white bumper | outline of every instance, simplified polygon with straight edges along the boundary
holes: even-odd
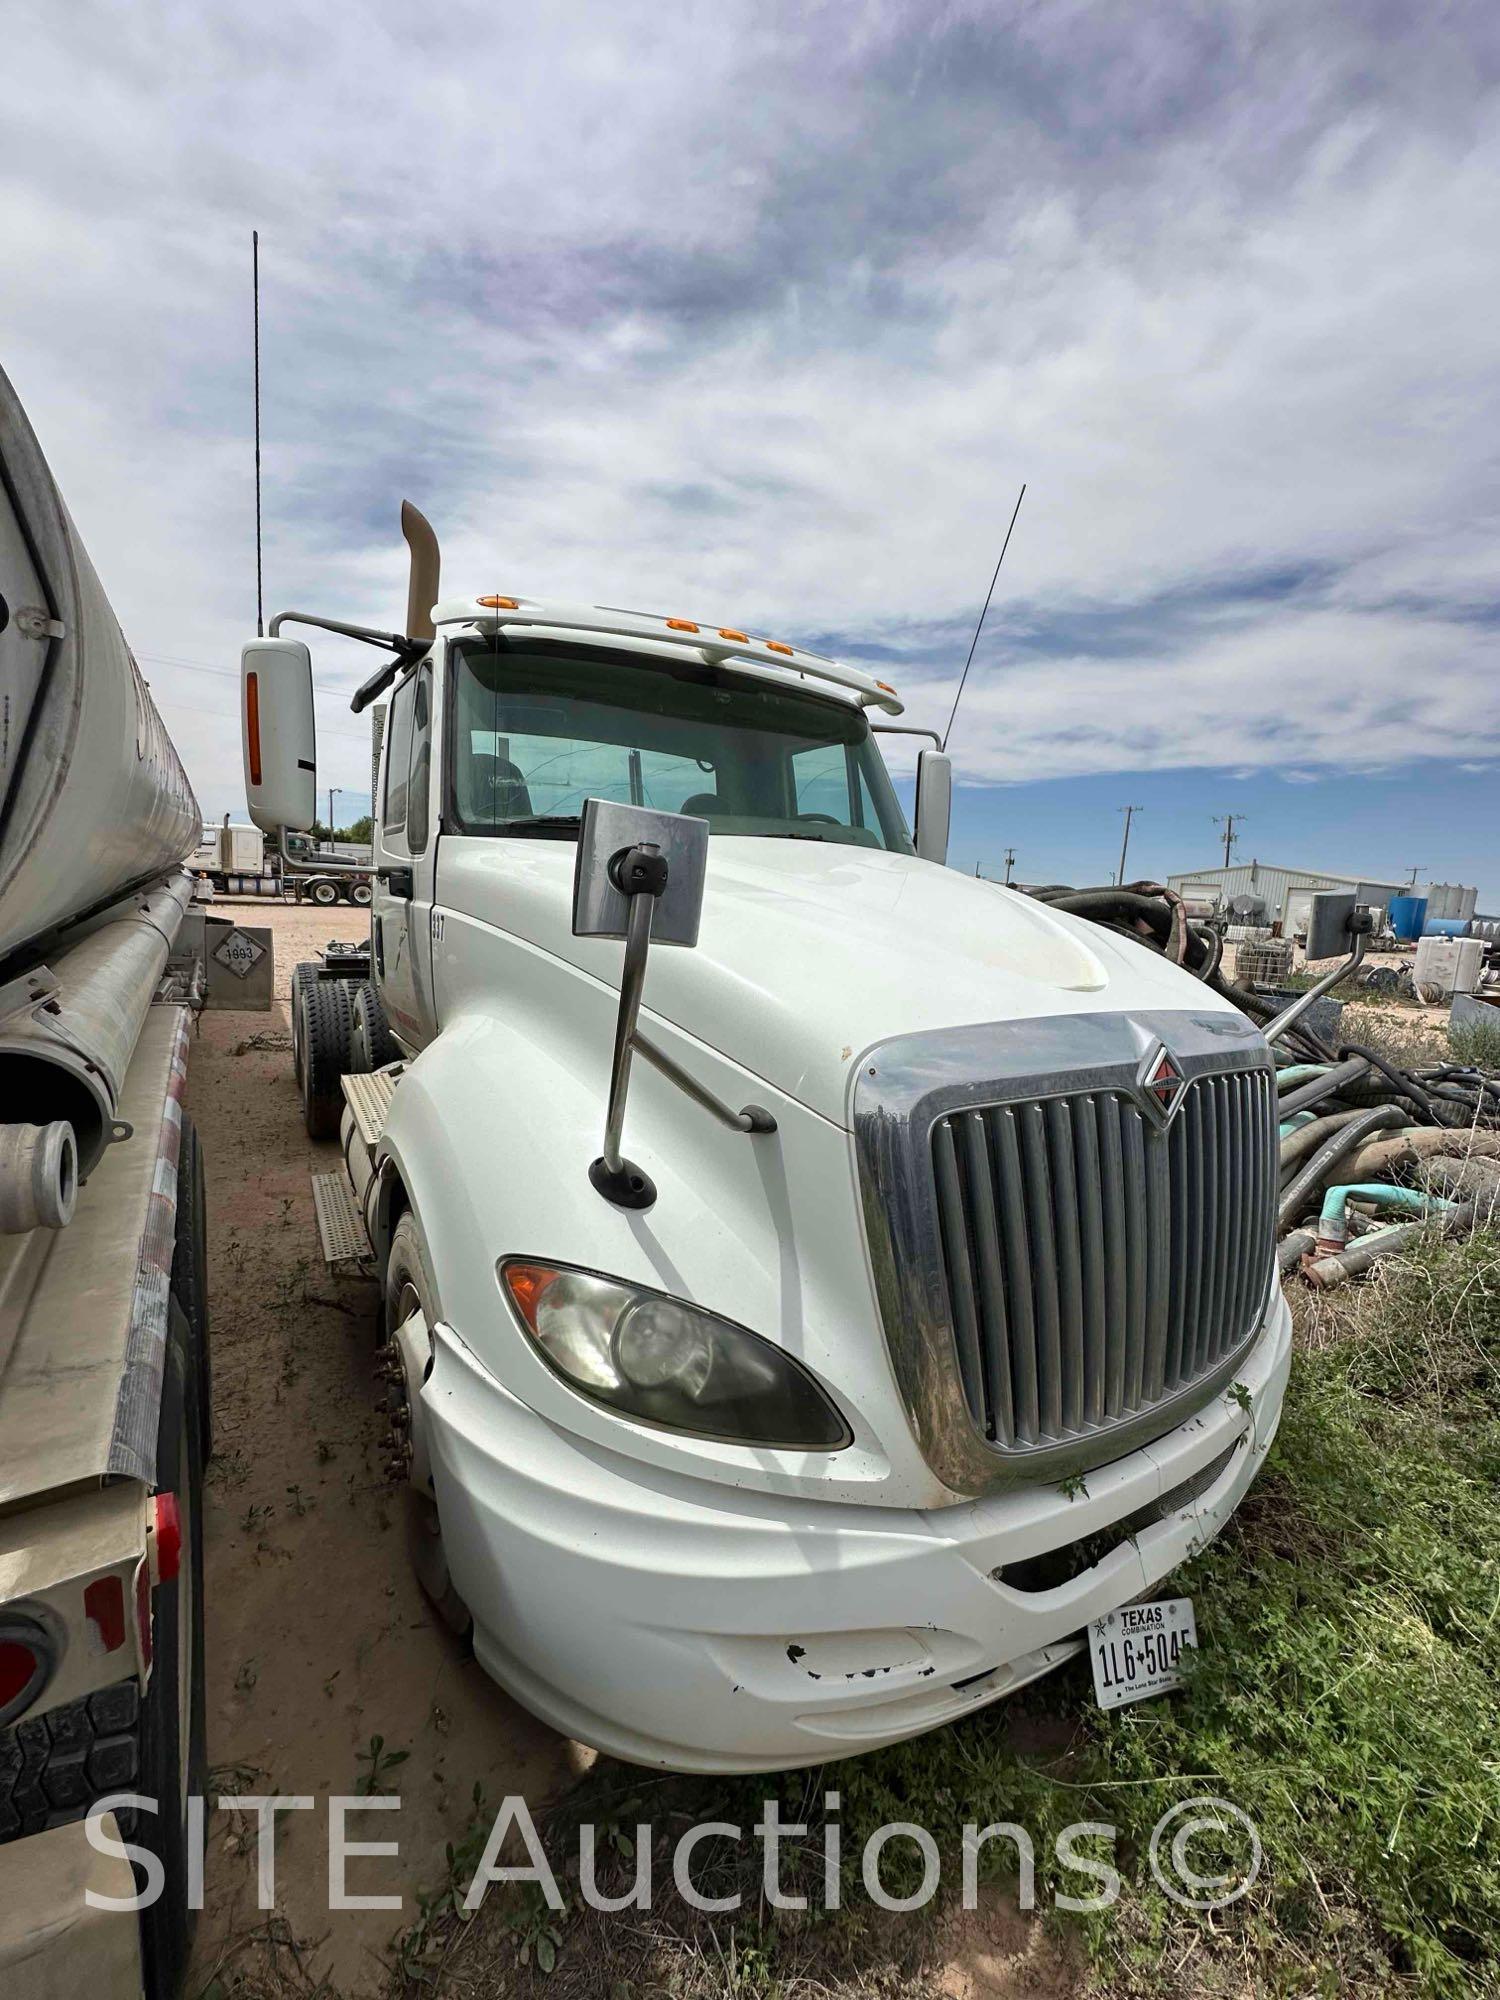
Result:
[[[1164,1438],[1088,1475],[1083,1493],[1044,1484],[928,1512],[796,1500],[663,1472],[558,1428],[507,1394],[447,1327],[438,1328],[436,1366],[421,1392],[450,1569],[475,1618],[475,1653],[498,1682],[559,1731],[628,1761],[685,1770],[749,1773],[837,1759],[928,1730],[1027,1683],[1076,1651],[1087,1622],[1150,1590],[1220,1530],[1258,1471],[1278,1424],[1290,1361],[1290,1319],[1278,1288],[1261,1335],[1239,1372],[1248,1400],[1224,1393]],[[1133,1531],[1090,1566],[1059,1581],[997,1575],[1129,1521]]]

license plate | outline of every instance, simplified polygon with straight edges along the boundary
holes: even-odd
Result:
[[[1111,1708],[1166,1692],[1182,1684],[1181,1657],[1198,1643],[1192,1599],[1159,1600],[1124,1606],[1089,1624],[1088,1635],[1096,1697],[1102,1707]]]

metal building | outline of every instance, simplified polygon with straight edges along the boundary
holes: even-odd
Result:
[[[1325,890],[1353,891],[1360,902],[1374,906],[1383,913],[1393,898],[1409,892],[1407,885],[1322,871],[1290,868],[1255,861],[1215,866],[1168,876],[1168,886],[1189,897],[1216,902],[1249,923],[1280,924],[1286,936],[1305,928],[1311,894]]]

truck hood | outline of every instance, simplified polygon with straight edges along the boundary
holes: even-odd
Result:
[[[1085,921],[1061,914],[1014,890],[904,855],[827,843],[722,836],[710,842],[700,941],[695,949],[654,946],[647,971],[642,1020],[665,1019],[836,1123],[847,1124],[850,1077],[864,1051],[896,1035],[1064,1013],[1177,1007],[1216,1012],[1234,1009],[1160,956]],[[622,948],[617,941],[573,937],[570,924],[574,847],[560,842],[445,838],[439,847],[439,901],[493,923],[618,988]]]

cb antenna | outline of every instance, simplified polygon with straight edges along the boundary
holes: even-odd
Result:
[[[254,388],[254,441],[257,637],[264,637],[262,548],[261,433],[258,231],[252,230],[253,356]]]
[[[1015,506],[969,650],[941,747],[945,751],[972,661],[998,578],[1026,489],[1026,485],[1023,481]]]

